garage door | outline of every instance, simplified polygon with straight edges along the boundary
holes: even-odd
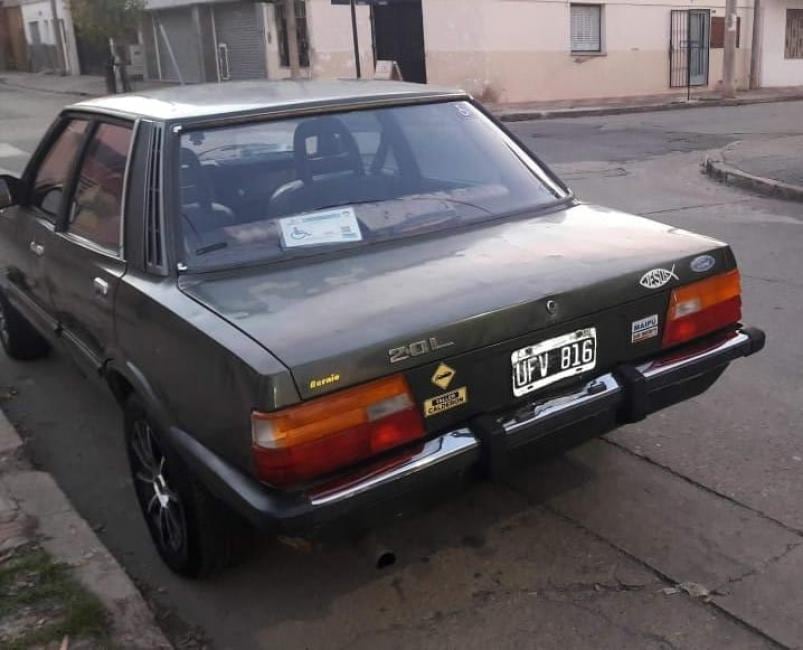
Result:
[[[218,63],[222,80],[251,79],[265,79],[267,75],[265,56],[265,47],[264,24],[261,7],[258,3],[235,2],[214,5],[214,21],[218,51]]]
[[[201,66],[201,57],[198,40],[193,30],[193,23],[191,8],[155,12],[153,16],[158,46],[157,52],[161,79],[169,81],[182,81],[186,83],[197,83],[203,81]]]

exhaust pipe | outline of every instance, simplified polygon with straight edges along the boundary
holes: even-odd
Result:
[[[381,570],[396,564],[396,553],[391,549],[386,546],[372,533],[367,533],[360,537],[358,541],[358,546],[362,554],[366,555],[373,564],[376,569]]]

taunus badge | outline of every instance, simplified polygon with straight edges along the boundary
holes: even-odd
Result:
[[[673,279],[679,280],[679,278],[675,272],[675,265],[673,265],[671,269],[657,268],[646,272],[640,279],[639,284],[644,287],[650,289],[656,289],[664,286]]]
[[[715,266],[716,262],[715,258],[710,255],[700,255],[692,260],[690,264],[691,270],[697,273],[703,273],[710,270]]]

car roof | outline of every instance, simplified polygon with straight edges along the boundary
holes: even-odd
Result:
[[[176,121],[215,118],[253,113],[260,114],[315,107],[387,103],[465,96],[463,91],[435,86],[391,81],[355,80],[316,80],[248,81],[170,86],[139,92],[102,97],[83,101],[69,106],[68,110],[86,110],[134,118],[148,118],[160,121]]]

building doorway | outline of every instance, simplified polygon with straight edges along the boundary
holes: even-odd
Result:
[[[427,83],[422,7],[421,0],[388,0],[383,3],[372,4],[372,14],[375,54],[377,60],[390,60],[398,63],[403,79],[410,82]]]
[[[698,10],[671,10],[670,62],[670,87],[684,87],[707,86],[709,82],[710,15],[710,10]]]

